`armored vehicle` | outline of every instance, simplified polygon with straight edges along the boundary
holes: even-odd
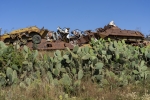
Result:
[[[111,22],[107,25],[103,27],[105,28],[97,28],[96,31],[99,35],[101,39],[102,38],[106,39],[108,38],[116,40],[125,40],[125,42],[130,44],[131,43],[139,43],[143,42],[145,37],[144,36],[141,32],[132,30],[125,30],[125,29],[123,30],[116,26],[113,22],[113,21]]]
[[[34,43],[39,44],[41,41],[41,39],[44,39],[49,31],[46,29],[44,29],[44,27],[41,29],[39,29],[39,28],[35,26],[31,26],[31,27],[24,28],[12,31],[9,33],[8,33],[1,35],[1,41],[2,41],[7,44],[10,44],[17,43],[21,45],[23,45],[27,44],[28,41],[32,41]]]

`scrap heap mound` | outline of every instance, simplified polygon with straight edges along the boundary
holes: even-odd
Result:
[[[121,29],[115,25],[114,21],[111,21],[111,22],[102,28],[97,28],[94,33],[90,30],[82,31],[78,29],[76,29],[70,32],[70,28],[63,28],[58,27],[56,32],[48,30],[49,29],[44,29],[44,27],[41,29],[35,26],[21,29],[13,31],[8,34],[5,34],[1,36],[1,41],[8,44],[17,44],[20,46],[26,45],[32,49],[45,50],[49,50],[64,49],[67,47],[69,47],[71,49],[73,49],[74,45],[78,45],[81,46],[85,44],[88,44],[91,40],[91,38],[95,38],[93,39],[97,40],[101,38],[108,40],[109,37],[112,40],[125,40],[126,43],[136,45],[134,44],[139,44],[144,43],[144,36],[141,32],[137,31]]]

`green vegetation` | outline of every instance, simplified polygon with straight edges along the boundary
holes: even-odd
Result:
[[[116,100],[132,99],[137,100],[142,100],[142,98],[150,98],[149,92],[150,68],[149,70],[150,60],[150,50],[146,47],[141,47],[128,45],[123,41],[112,41],[108,39],[109,43],[102,39],[95,42],[93,38],[90,43],[93,48],[89,48],[88,46],[81,48],[76,45],[72,51],[68,48],[64,51],[55,50],[53,57],[46,54],[41,54],[36,50],[31,51],[26,45],[21,50],[17,50],[14,46],[7,46],[2,42],[0,42],[0,86],[1,88],[0,99],[23,100],[29,99],[34,100],[34,99],[39,100],[96,100],[94,99],[103,100],[110,100],[110,98]],[[17,96],[16,91],[18,94]]]

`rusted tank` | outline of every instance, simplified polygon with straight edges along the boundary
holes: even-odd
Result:
[[[55,40],[57,41],[52,41],[50,42],[45,39],[43,39],[42,38],[41,43],[37,44],[31,43],[33,42],[28,42],[27,45],[30,49],[44,50],[47,50],[45,51],[50,50],[64,50],[67,46],[69,49],[73,49],[74,47],[75,46],[69,43],[63,42],[65,41],[61,41]],[[34,44],[36,47],[37,48],[34,48]]]
[[[10,44],[17,43],[21,45],[26,45],[28,41],[31,41],[37,44],[38,44],[42,41],[40,40],[46,38],[46,36],[49,31],[46,29],[44,29],[44,27],[41,29],[39,29],[39,28],[35,26],[31,26],[31,27],[24,28],[12,31],[9,33],[8,33],[1,35],[1,41],[2,41],[7,44]]]
[[[139,43],[143,42],[145,37],[144,36],[141,32],[132,30],[124,30],[126,29],[123,30],[116,26],[112,25],[108,25],[110,24],[107,25],[103,27],[105,28],[97,28],[96,30],[97,34],[101,37],[100,38],[108,39],[108,38],[116,40],[125,40],[125,42],[130,44],[131,43]]]

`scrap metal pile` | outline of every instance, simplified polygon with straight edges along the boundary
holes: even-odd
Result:
[[[107,40],[109,38],[113,40],[120,40],[124,39],[126,43],[131,44],[138,44],[143,43],[144,39],[145,39],[143,34],[141,32],[137,31],[127,30],[123,30],[119,28],[115,25],[113,21],[112,21],[107,25],[103,27],[105,28],[97,28],[94,32],[90,30],[82,31],[78,29],[76,29],[70,32],[70,28],[63,28],[58,27],[56,32],[48,30],[49,29],[44,29],[44,27],[41,29],[35,26],[30,27],[17,30],[13,31],[8,34],[4,34],[1,36],[0,37],[1,41],[2,41],[7,44],[11,44],[15,45],[17,44],[21,46],[26,45],[32,49],[44,50],[48,50],[65,49],[66,47],[70,47],[68,48],[73,49],[74,45],[77,45],[82,46],[83,44],[87,44],[90,42],[91,38],[95,38],[95,40],[102,38]]]

